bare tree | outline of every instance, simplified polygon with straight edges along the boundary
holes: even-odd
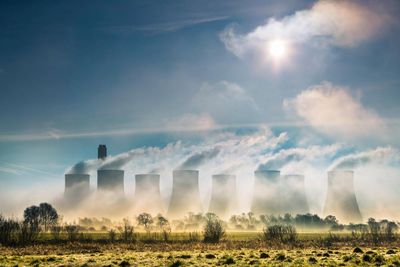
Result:
[[[53,226],[57,224],[59,217],[59,216],[55,208],[51,207],[53,206],[47,203],[41,203],[39,206],[39,219],[40,225],[44,227],[44,231],[46,232]]]
[[[141,213],[137,218],[138,224],[144,226],[145,230],[149,233],[150,232],[150,228],[153,223],[154,222],[152,217],[151,214],[145,213]]]
[[[163,240],[166,242],[170,239],[169,238],[171,232],[171,228],[168,220],[160,214],[156,217],[156,223],[161,232]]]

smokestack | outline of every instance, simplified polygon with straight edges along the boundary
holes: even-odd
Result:
[[[69,201],[76,200],[81,200],[89,195],[90,191],[90,175],[88,174],[65,174],[65,190],[64,195]]]
[[[281,214],[281,204],[282,200],[279,183],[280,177],[280,171],[272,170],[256,170],[255,173],[255,178],[253,198],[251,210],[254,214],[259,215],[263,214],[264,215]]]
[[[309,213],[309,207],[306,195],[305,188],[305,179],[304,175],[285,175],[282,184],[281,192],[285,192],[283,198],[284,198],[282,210],[285,213],[289,213],[293,215]]]
[[[97,189],[101,191],[114,191],[114,192],[123,194],[124,192],[124,171],[122,170],[98,170],[97,173]]]
[[[219,174],[212,176],[212,192],[211,199],[209,207],[209,212],[213,213],[217,215],[222,218],[229,218],[227,217],[233,214],[232,208],[233,209],[236,203],[236,175]]]
[[[324,216],[330,215],[334,215],[340,222],[345,223],[351,222],[356,223],[362,222],[362,218],[357,201],[354,189],[354,172],[347,170],[337,170],[328,172],[328,185],[327,196],[324,211]]]
[[[168,216],[174,218],[183,218],[189,212],[193,212],[195,213],[202,212],[202,206],[200,197],[198,179],[200,173],[196,170],[173,170],[173,179],[172,192],[168,212]]]
[[[107,156],[107,150],[106,145],[102,144],[101,143],[98,147],[98,159],[100,159],[104,160]]]
[[[160,191],[160,174],[136,174],[135,177],[135,195],[134,199],[135,207],[135,211],[139,213],[146,212],[156,214],[163,212],[161,196]]]

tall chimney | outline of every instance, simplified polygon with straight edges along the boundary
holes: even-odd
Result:
[[[154,214],[163,213],[162,201],[160,191],[160,174],[135,174],[135,185],[134,206],[135,206],[134,210],[139,213],[146,212]]]
[[[98,159],[100,159],[104,160],[107,156],[107,149],[106,145],[102,144],[101,143],[98,147]]]
[[[222,174],[212,175],[212,192],[209,209],[209,212],[213,213],[217,215],[222,218],[227,218],[233,214],[233,209],[237,203],[236,202],[236,176],[234,175]]]
[[[173,170],[173,179],[172,192],[168,212],[168,217],[175,218],[182,218],[190,212],[198,213],[202,211],[202,206],[200,197],[198,179],[200,173],[196,170]]]
[[[306,195],[305,188],[305,179],[304,175],[285,175],[282,181],[281,190],[284,194],[283,198],[282,209],[283,213],[290,213],[291,215],[304,214],[309,213],[309,207]]]
[[[274,170],[256,170],[255,173],[255,179],[253,195],[253,199],[252,203],[251,210],[255,215],[275,215],[282,214],[281,206],[282,198],[281,189],[279,185],[280,179],[280,171]]]
[[[328,172],[328,185],[327,196],[324,211],[324,216],[330,215],[334,215],[340,222],[345,223],[358,223],[362,222],[362,217],[357,201],[354,188],[354,172],[349,170],[337,170]]]

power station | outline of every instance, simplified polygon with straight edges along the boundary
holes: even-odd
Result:
[[[349,170],[337,170],[328,172],[328,181],[327,196],[324,211],[324,215],[335,215],[338,220],[342,222],[347,222],[358,223],[362,222],[362,217],[359,208],[355,193],[354,186],[354,172]]]
[[[97,189],[101,191],[108,191],[117,193],[122,194],[124,193],[124,171],[122,170],[104,170],[102,169],[97,171]]]
[[[265,214],[272,214],[277,215],[283,213],[281,212],[282,200],[283,202],[281,191],[280,184],[280,171],[274,170],[257,170],[254,174],[255,176],[253,198],[251,206],[251,210],[254,214],[258,215]]]
[[[217,215],[222,218],[227,218],[234,213],[233,209],[236,205],[236,176],[234,175],[222,174],[212,175],[212,193],[209,208],[209,212],[213,213]]]
[[[309,207],[306,194],[305,187],[305,179],[304,175],[284,175],[282,180],[281,187],[281,192],[283,192],[282,211],[284,213],[288,213],[293,215],[309,213]]]
[[[160,191],[160,174],[136,174],[135,179],[134,208],[135,212],[140,213],[145,212],[153,214],[163,213],[163,208],[161,196]]]
[[[199,171],[195,170],[173,170],[173,177],[172,192],[168,212],[168,216],[172,218],[182,218],[190,212],[198,213],[203,211],[199,190],[199,185],[198,181],[199,175]]]
[[[98,159],[104,160],[107,156],[107,149],[106,145],[102,144],[101,143],[98,147]]]
[[[255,170],[254,175],[254,190],[250,210],[256,215],[282,215],[286,213],[294,215],[305,214],[310,211],[305,189],[305,175],[281,175],[279,170]],[[357,223],[362,222],[362,216],[357,201],[354,188],[354,172],[349,170],[337,170],[328,172],[328,186],[326,200],[323,212],[325,216],[330,215],[336,216],[339,221]],[[199,170],[174,170],[172,174],[172,190],[167,215],[171,218],[182,218],[190,212],[199,213],[204,211],[200,197],[199,184]],[[129,204],[137,213],[148,212],[153,214],[164,213],[160,187],[160,174],[135,174],[135,189],[133,203]],[[212,178],[211,198],[208,211],[216,214],[220,217],[225,219],[234,214],[237,202],[236,176],[228,174],[214,174]],[[68,202],[77,203],[90,195],[90,175],[86,173],[67,173],[65,177],[65,198]],[[97,173],[97,191],[112,193],[116,198],[124,196],[124,170],[102,169],[100,164]],[[107,155],[107,145],[98,145],[98,162],[106,160]]]
[[[90,191],[90,175],[88,174],[65,174],[65,190],[64,194],[67,199],[69,200],[73,200],[77,201],[81,200],[89,195]]]

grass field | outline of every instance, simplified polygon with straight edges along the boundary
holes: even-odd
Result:
[[[305,266],[309,265],[340,266],[351,266],[355,265],[370,266],[382,265],[389,266],[400,266],[400,259],[398,249],[374,248],[362,248],[362,253],[355,253],[353,248],[327,249],[285,249],[279,250],[263,248],[257,249],[244,249],[198,248],[190,249],[190,246],[185,250],[160,251],[154,250],[149,246],[147,251],[135,251],[128,247],[108,246],[102,248],[90,249],[80,248],[84,251],[76,252],[67,251],[54,253],[52,247],[40,247],[41,251],[32,250],[33,254],[23,253],[17,250],[8,252],[0,256],[0,265],[5,266],[122,266],[209,266],[222,265],[245,266],[251,265],[260,266],[280,265],[289,266]]]
[[[106,241],[107,233],[85,233],[91,236],[91,241],[84,242],[80,241],[70,242],[64,240],[56,244],[46,243],[47,235],[40,236],[42,241],[35,245],[23,247],[0,247],[0,266],[219,266],[223,265],[236,266],[368,266],[400,266],[400,248],[398,242],[364,246],[360,244],[353,244],[344,242],[339,244],[333,244],[329,247],[322,247],[314,240],[323,239],[328,234],[304,233],[299,234],[299,243],[288,245],[266,243],[260,240],[260,233],[254,232],[228,232],[224,240],[217,244],[207,244],[200,241],[188,241],[188,233],[173,233],[170,242],[151,242],[146,233],[139,233],[136,242],[127,244],[120,242],[111,243]]]

